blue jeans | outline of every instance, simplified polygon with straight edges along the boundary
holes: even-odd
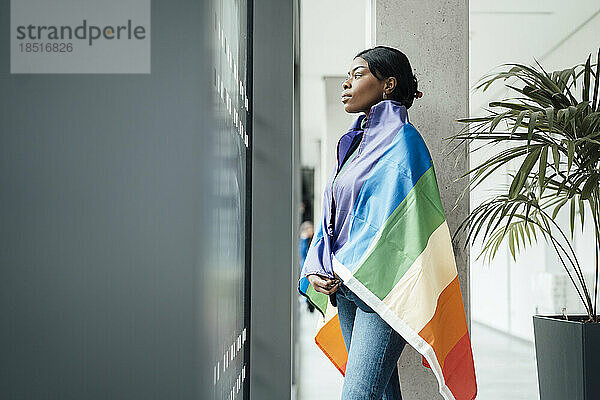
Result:
[[[341,400],[402,400],[399,382],[397,363],[406,341],[394,330],[375,312],[342,283],[335,293],[336,297],[338,314],[345,344],[348,351],[348,358]]]

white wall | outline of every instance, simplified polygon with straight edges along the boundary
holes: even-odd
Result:
[[[499,2],[486,0],[470,2],[470,83],[472,88],[477,80],[503,62],[534,64],[534,57],[548,70],[563,69],[585,61],[589,53],[596,55],[600,44],[597,39],[600,35],[600,3],[596,0],[581,0],[572,6],[557,0],[540,0],[524,2],[514,0]],[[501,247],[496,258],[490,266],[475,259],[479,251],[479,246],[472,247],[471,284],[472,319],[528,340],[533,340],[531,316],[537,312],[542,313],[560,312],[562,307],[567,306],[567,312],[574,313],[582,310],[577,301],[577,296],[552,249],[540,244],[520,254],[514,263],[506,246]],[[490,99],[497,99],[512,96],[497,83],[484,93],[478,92],[471,94],[471,116],[481,115],[481,106],[486,106]],[[578,233],[575,238],[575,247],[586,272],[591,273],[594,259],[593,246],[590,242],[589,228],[584,234]],[[488,195],[484,186],[471,192],[471,208],[477,205]],[[472,154],[471,167],[481,160],[483,155]],[[499,176],[493,182],[508,182],[506,178]],[[566,228],[566,214],[558,216]]]
[[[303,166],[315,168],[315,208],[315,221],[320,220],[321,213],[322,191],[328,176],[332,173],[330,160],[335,159],[335,143],[331,143],[334,138],[338,138],[346,132],[340,131],[327,132],[327,110],[334,111],[327,103],[324,77],[344,76],[355,55],[366,47],[366,0],[302,0],[301,5],[301,53],[302,57],[300,78],[301,96],[301,162]],[[346,114],[340,101],[338,113]],[[350,120],[357,115],[353,114]]]

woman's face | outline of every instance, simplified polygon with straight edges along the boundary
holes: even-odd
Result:
[[[396,81],[393,77],[380,81],[372,74],[368,67],[368,63],[362,57],[358,57],[353,60],[346,79],[342,84],[341,100],[344,105],[345,111],[349,113],[365,112],[367,115],[371,107],[383,99],[384,90],[389,94],[393,90],[393,86],[390,86],[390,79]]]

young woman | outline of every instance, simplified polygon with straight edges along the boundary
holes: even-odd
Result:
[[[333,301],[337,306],[342,333],[349,354],[342,394],[342,400],[381,399],[384,393],[384,400],[401,400],[401,395],[398,376],[397,363],[406,341],[387,324],[384,320],[343,284],[337,275],[332,279],[315,274],[309,274],[308,279],[315,290],[328,295],[335,294]],[[379,46],[372,49],[363,51],[356,55],[350,67],[347,79],[342,82],[341,100],[347,113],[363,112],[367,116],[362,121],[363,129],[373,105],[386,100],[394,101],[408,109],[412,106],[414,99],[422,96],[417,87],[417,80],[414,76],[408,58],[400,51],[389,47]],[[342,166],[355,154],[363,134],[359,133],[352,142]]]
[[[473,399],[476,392],[475,378],[469,338],[449,231],[445,218],[430,154],[420,134],[408,120],[407,109],[411,107],[414,99],[422,96],[408,59],[401,51],[390,47],[379,46],[360,52],[353,60],[342,86],[341,100],[347,113],[362,113],[337,143],[337,165],[324,191],[323,216],[308,251],[300,277],[299,289],[323,315],[323,324],[314,340],[345,377],[341,400],[401,400],[397,363],[404,346],[408,343],[420,352],[438,379],[440,393],[447,400]]]

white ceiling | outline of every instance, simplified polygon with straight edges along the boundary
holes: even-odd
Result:
[[[580,0],[569,2],[554,0],[532,0],[528,1],[506,0],[501,2],[485,0],[471,0],[470,5],[470,87],[481,77],[503,63],[516,63],[535,64],[534,57],[548,70],[563,69],[584,61],[591,52],[594,60],[600,46],[600,0]],[[479,93],[471,94],[471,113],[476,114],[480,107],[486,103],[489,97],[496,97],[503,94],[502,85],[499,83],[489,91],[489,96],[483,96]]]

